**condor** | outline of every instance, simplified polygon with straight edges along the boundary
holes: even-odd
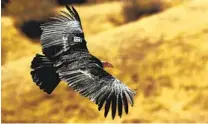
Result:
[[[41,36],[41,40],[42,50],[44,55],[37,54],[32,61],[31,66],[32,71],[31,72],[32,78],[36,85],[41,89],[49,94],[54,90],[61,80],[65,81],[71,87],[80,94],[88,98],[96,104],[98,105],[98,111],[105,105],[105,109],[104,116],[106,117],[108,114],[111,105],[112,115],[113,120],[117,109],[119,117],[123,116],[122,115],[123,108],[127,115],[128,113],[128,105],[129,103],[132,107],[134,103],[133,99],[135,92],[129,88],[124,84],[116,78],[104,70],[105,67],[113,67],[113,65],[105,61],[101,61],[97,58],[91,54],[89,52],[86,45],[86,42],[81,24],[80,18],[76,10],[72,7],[66,6],[66,7],[69,12],[62,11],[62,13],[56,17],[52,17],[49,21],[41,26],[43,32]]]

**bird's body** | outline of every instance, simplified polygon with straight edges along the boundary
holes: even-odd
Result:
[[[35,58],[33,59],[31,67],[32,69],[31,74],[34,82],[42,89],[49,94],[54,90],[61,80],[67,82],[69,86],[98,105],[99,111],[105,103],[105,118],[109,111],[110,104],[112,109],[112,118],[114,118],[116,113],[116,107],[118,110],[118,114],[121,118],[122,113],[122,109],[123,105],[126,113],[128,113],[128,102],[133,106],[133,96],[136,94],[124,84],[103,69],[106,64],[94,56],[90,54],[87,48],[86,43],[79,16],[76,10],[72,7],[66,6],[69,13],[61,12],[64,14],[53,18],[47,23],[41,26],[43,33],[41,36],[41,43],[43,50],[44,55],[37,54]]]

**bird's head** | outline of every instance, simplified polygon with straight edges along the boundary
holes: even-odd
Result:
[[[114,66],[110,63],[106,61],[101,61],[103,66],[103,68],[114,68]]]

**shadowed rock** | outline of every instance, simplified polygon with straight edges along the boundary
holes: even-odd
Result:
[[[37,38],[39,38],[41,35],[42,31],[40,27],[40,25],[44,23],[45,21],[30,20],[30,21],[25,22],[20,28],[23,33],[28,37],[32,39]]]
[[[57,0],[57,3],[60,5],[64,5],[77,4],[81,4],[86,2],[86,0]]]

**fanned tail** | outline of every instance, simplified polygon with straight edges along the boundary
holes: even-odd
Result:
[[[43,90],[49,94],[53,93],[52,92],[56,87],[59,84],[60,80],[58,74],[56,72],[54,67],[53,66],[53,62],[51,61],[46,57],[42,55],[37,54],[34,58],[31,64],[32,71],[31,72],[32,78],[33,80],[39,88]]]

